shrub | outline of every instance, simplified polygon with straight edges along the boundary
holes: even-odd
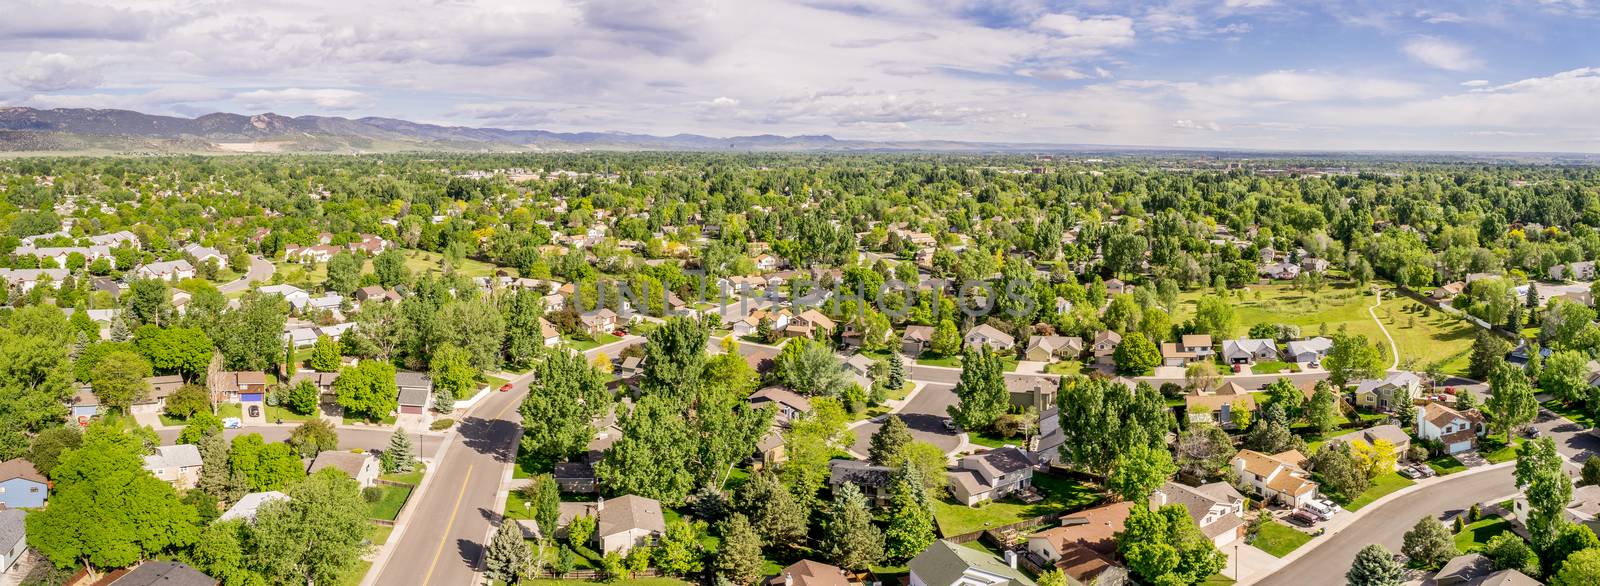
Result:
[[[382,488],[375,486],[372,486],[362,489],[362,496],[365,501],[369,503],[374,503],[382,499],[384,492]]]
[[[452,418],[440,418],[432,422],[430,429],[434,431],[438,431],[450,428],[456,423]]]

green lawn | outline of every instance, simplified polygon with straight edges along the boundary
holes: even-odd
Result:
[[[158,416],[163,425],[171,427],[175,427],[187,425],[187,421],[188,420],[170,416],[164,412],[161,412]]]
[[[1348,511],[1355,511],[1390,493],[1415,484],[1412,480],[1405,478],[1394,472],[1390,472],[1379,476],[1373,479],[1369,488],[1361,494],[1347,502],[1339,502],[1339,499],[1332,499]]]
[[[1082,373],[1083,365],[1080,361],[1072,360],[1049,363],[1045,369],[1045,373],[1069,376],[1076,375]]]
[[[611,343],[621,340],[620,337],[607,333],[603,333],[589,340],[582,340],[569,337],[567,339],[568,344],[573,348],[580,351],[586,351]]]
[[[920,365],[929,366],[960,368],[960,355],[944,356],[930,351],[924,353],[916,359],[916,363]]]
[[[412,490],[410,486],[383,485],[377,485],[383,492],[383,496],[377,501],[370,503],[370,509],[369,516],[374,519],[389,520],[394,520],[400,512]]]
[[[1297,371],[1298,367],[1295,364],[1276,360],[1263,360],[1255,363],[1252,367],[1252,373],[1257,374],[1275,374],[1286,370]]]
[[[303,422],[317,419],[316,415],[303,415],[297,414],[281,406],[273,406],[269,405],[265,407],[265,417],[270,422],[274,422],[280,419],[286,422]]]
[[[370,423],[386,425],[393,425],[396,421],[398,417],[394,414],[389,414],[375,420],[359,417],[354,417],[347,415],[342,418],[343,422],[347,425],[359,423]]]
[[[373,562],[364,560],[359,560],[356,566],[346,574],[340,577],[338,582],[338,586],[358,586],[371,568]]]
[[[370,542],[374,545],[381,545],[385,544],[393,532],[394,527],[385,525],[381,525],[374,523],[374,527],[372,532],[369,536]]]
[[[1006,445],[1018,446],[1022,446],[1024,442],[1024,438],[1019,437],[1009,438],[1002,438],[986,434],[968,433],[968,438],[971,443],[990,448],[1000,448]]]
[[[1273,520],[1263,524],[1251,544],[1256,547],[1280,559],[1312,539],[1310,535],[1277,521]]]
[[[1577,406],[1570,406],[1558,400],[1553,399],[1542,404],[1543,407],[1557,414],[1586,428],[1595,427],[1593,420],[1581,405]]]
[[[1223,574],[1219,574],[1211,576],[1201,583],[1201,586],[1228,586],[1234,584],[1235,580],[1222,575]]]
[[[1438,456],[1427,461],[1427,465],[1437,474],[1441,476],[1447,475],[1466,470],[1468,468],[1452,455],[1445,454]]]
[[[1476,552],[1482,550],[1489,540],[1503,532],[1512,531],[1511,523],[1507,520],[1496,515],[1488,515],[1483,517],[1478,521],[1466,525],[1462,532],[1456,534],[1454,538],[1457,550],[1463,554]]]
[[[969,507],[944,497],[934,503],[936,520],[943,535],[948,536],[960,535],[990,527],[1005,525],[1046,514],[1080,509],[1100,501],[1100,494],[1093,486],[1055,475],[1035,474],[1033,484],[1046,499],[1036,504],[1030,505],[1010,499],[982,504],[977,507]]]
[[[1490,463],[1495,464],[1510,461],[1516,458],[1516,448],[1522,442],[1522,438],[1515,438],[1508,444],[1500,437],[1490,435],[1480,440],[1478,452]]]
[[[1304,336],[1330,335],[1342,327],[1351,334],[1365,335],[1370,342],[1377,343],[1387,351],[1387,341],[1367,310],[1374,300],[1369,291],[1350,282],[1331,283],[1316,294],[1295,290],[1287,282],[1233,291],[1228,300],[1239,320],[1238,335],[1259,323],[1299,325]],[[1394,338],[1399,351],[1402,368],[1424,369],[1436,363],[1448,374],[1465,374],[1475,329],[1467,323],[1402,296],[1386,294],[1376,313]],[[1172,317],[1174,324],[1192,318],[1197,300],[1212,291],[1204,289],[1181,294],[1179,307]]]
[[[386,474],[380,476],[381,479],[393,482],[415,485],[419,484],[425,472],[423,465],[419,462],[416,469],[411,472],[405,473]]]
[[[223,403],[217,406],[217,416],[222,419],[233,417],[237,418],[243,415],[242,405],[238,403]]]

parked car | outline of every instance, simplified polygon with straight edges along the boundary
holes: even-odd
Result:
[[[1232,372],[1234,373],[1238,373],[1242,372],[1242,367],[1241,365],[1236,363],[1232,365]]]
[[[1541,436],[1541,432],[1539,429],[1529,427],[1525,433],[1526,437],[1531,438],[1538,438]]]
[[[250,405],[248,408],[248,415],[251,417],[259,417],[261,412],[259,405]]]
[[[1288,521],[1293,524],[1304,527],[1310,527],[1318,520],[1315,516],[1303,510],[1298,510],[1284,518]]]
[[[1409,479],[1413,479],[1426,478],[1415,466],[1401,467],[1397,472],[1397,473],[1403,477]]]
[[[1331,505],[1316,501],[1309,501],[1300,512],[1306,512],[1321,520],[1327,520],[1332,518],[1335,510]]]
[[[506,392],[510,391],[514,388],[513,384],[508,382],[502,385],[499,389],[500,392]]]
[[[222,419],[223,427],[229,429],[236,429],[242,427],[242,422],[240,418],[232,417]]]

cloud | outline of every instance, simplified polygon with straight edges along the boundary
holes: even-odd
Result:
[[[101,75],[97,68],[79,62],[74,57],[61,53],[41,53],[36,51],[29,54],[24,62],[9,73],[7,79],[21,88],[34,91],[51,92],[70,89],[82,89],[95,87],[101,83]]]
[[[1491,83],[1486,80],[1477,79],[1475,80],[1471,80],[1465,81],[1460,83],[1461,86],[1468,87],[1482,87],[1487,86]]]
[[[1198,122],[1187,119],[1179,119],[1172,122],[1172,127],[1184,130],[1194,130],[1217,131],[1223,130],[1221,126],[1215,122]]]
[[[153,12],[128,10],[118,6],[96,6],[77,4],[38,2],[22,2],[7,6],[5,18],[0,18],[0,39],[43,39],[54,40],[77,39],[98,39],[122,41],[134,41],[144,39],[151,33],[157,19]]]
[[[327,88],[319,89],[293,88],[270,90],[264,89],[245,92],[233,96],[236,100],[253,110],[270,110],[287,106],[295,106],[308,105],[327,110],[344,111],[369,108],[375,103],[371,97],[361,92],[352,90]]]
[[[1362,78],[1307,71],[1282,70],[1248,77],[1222,80],[1204,89],[1218,95],[1240,100],[1260,100],[1290,102],[1320,102],[1338,100],[1383,100],[1416,96],[1422,89],[1413,83],[1377,78]]]
[[[1227,8],[1257,8],[1270,6],[1276,3],[1276,0],[1225,0],[1223,4]]]
[[[1470,48],[1447,40],[1433,37],[1420,37],[1407,42],[1403,47],[1404,52],[1414,60],[1433,67],[1453,71],[1467,71],[1480,67],[1483,62],[1474,56]]]
[[[1131,18],[1124,16],[1101,15],[1082,18],[1069,14],[1048,14],[1037,19],[1033,24],[1034,28],[1060,37],[1059,43],[1069,48],[1090,51],[1095,51],[1132,44],[1135,39],[1134,23]]]
[[[1084,79],[1090,77],[1089,74],[1068,67],[1039,68],[1026,68],[1020,69],[1015,72],[1017,75],[1034,78],[1053,81],[1060,81]]]

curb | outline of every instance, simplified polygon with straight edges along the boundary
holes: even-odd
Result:
[[[411,517],[419,506],[405,506],[396,519],[393,530],[384,545],[380,546],[366,574],[360,582],[360,586],[374,586],[379,574],[387,563],[407,529]],[[448,448],[455,438],[456,428],[452,426],[436,449],[433,460],[434,473],[425,473],[422,480],[408,499],[408,504],[421,501],[431,487],[434,479],[438,477],[437,471],[442,468],[441,464]]]

